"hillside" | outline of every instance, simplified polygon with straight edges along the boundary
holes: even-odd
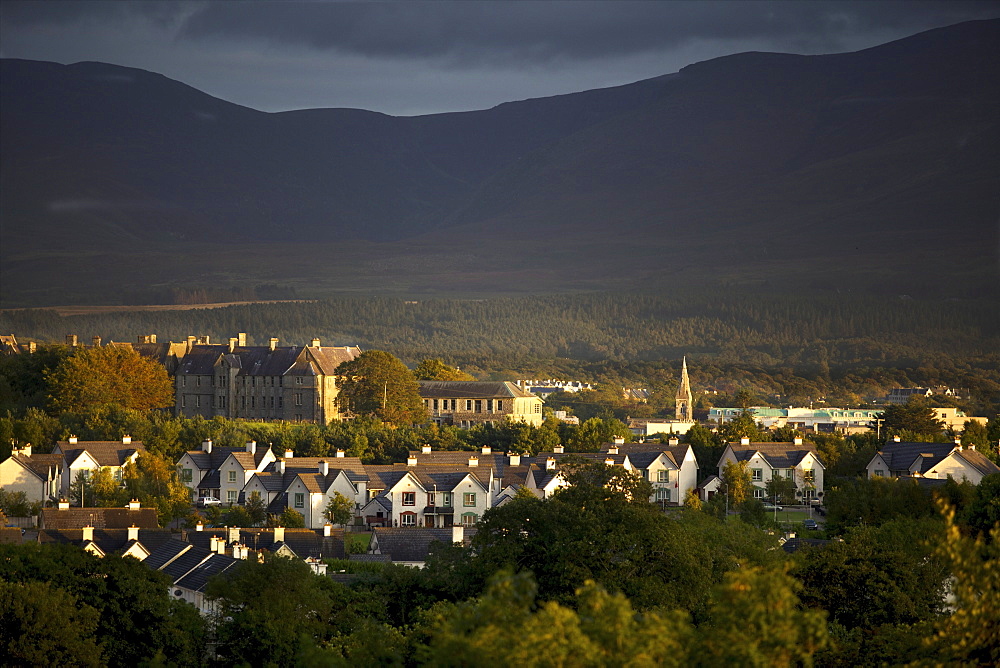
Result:
[[[139,301],[152,286],[224,287],[250,281],[291,286],[300,297],[370,293],[471,295],[621,288],[736,284],[958,296],[994,294],[998,287],[998,213],[1000,209],[1000,21],[980,21],[952,26],[856,53],[822,56],[746,53],[694,64],[676,73],[625,86],[500,105],[490,110],[403,118],[347,108],[267,114],[228,103],[156,74],[99,63],[58,64],[15,60],[0,61],[0,184],[0,299],[3,305]]]

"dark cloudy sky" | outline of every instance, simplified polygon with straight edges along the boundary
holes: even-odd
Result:
[[[404,115],[487,108],[502,102],[616,85],[674,72],[685,65],[721,55],[752,50],[813,54],[858,50],[925,30],[967,20],[1000,17],[999,2],[764,1],[744,2],[592,2],[582,1],[540,2],[198,2],[88,2],[0,0],[0,56],[70,63],[91,60],[152,70],[227,100],[265,111],[318,107],[352,107]]]

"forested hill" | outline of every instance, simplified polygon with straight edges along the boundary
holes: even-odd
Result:
[[[45,309],[0,312],[0,331],[43,341],[62,342],[67,333],[76,333],[83,343],[98,335],[104,340],[135,341],[138,335],[157,334],[160,341],[185,339],[187,335],[208,336],[218,342],[245,331],[250,341],[262,345],[277,336],[282,345],[303,344],[318,336],[325,345],[353,345],[390,351],[412,364],[425,357],[440,357],[483,375],[511,371],[560,374],[579,373],[585,364],[594,369],[623,368],[640,363],[676,365],[685,354],[695,369],[711,364],[766,369],[793,369],[803,375],[853,370],[862,376],[874,367],[922,370],[913,380],[974,387],[1000,387],[1000,313],[993,302],[931,302],[836,295],[821,297],[769,296],[737,291],[726,294],[651,295],[601,294],[469,300],[406,301],[390,298],[349,298],[302,303],[255,304],[203,310],[131,312],[63,317]]]
[[[997,291],[997,180],[1000,169],[1000,20],[961,23],[855,53],[815,56],[745,53],[694,64],[672,74],[613,88],[504,104],[489,110],[399,119],[361,110],[329,109],[266,114],[225,102],[158,74],[100,63],[57,64],[3,59],[0,93],[0,218],[0,302],[21,307],[65,303],[115,303],[137,287],[226,288],[259,281],[294,288],[303,298],[350,293],[477,295],[731,283],[961,296]]]

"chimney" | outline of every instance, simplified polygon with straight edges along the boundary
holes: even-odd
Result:
[[[673,446],[675,446],[679,445],[679,439],[676,437],[670,437],[668,441],[668,445]]]
[[[94,541],[94,527],[89,525],[82,527],[82,541]]]
[[[795,437],[793,440],[793,444],[796,445],[802,445],[804,440],[800,437]]]
[[[189,353],[196,341],[196,337],[192,335],[188,335],[186,338],[187,348],[187,350]]]
[[[325,476],[329,475],[329,465],[327,461],[323,460],[318,463],[319,471],[320,475]]]
[[[342,449],[338,449],[336,452],[336,457],[339,458],[344,458],[345,456],[345,451]]]
[[[240,527],[227,527],[227,542],[232,543],[239,543],[240,539]]]
[[[127,541],[139,541],[139,527],[133,525],[127,528]]]
[[[229,352],[233,352],[238,343],[238,339],[236,338],[229,338],[228,343],[228,348]]]
[[[273,530],[274,543],[283,542],[285,537],[284,535],[285,529],[284,527],[274,527]]]
[[[207,439],[202,442],[202,450],[206,453],[210,454],[212,451],[212,439]]]
[[[58,503],[58,510],[62,511],[63,510],[68,510],[69,508],[69,502],[61,499]]]
[[[742,437],[740,440],[740,445],[749,445],[751,440],[747,437]]]
[[[332,525],[328,522],[324,524],[323,531],[323,536],[327,538],[331,536],[332,532]]]
[[[126,444],[131,444],[132,439],[130,435],[129,434],[125,434],[122,438],[122,443],[128,445]]]
[[[244,347],[247,345],[246,342],[246,333],[238,333],[238,338],[237,336],[238,344],[240,347]]]
[[[273,337],[269,339],[269,349],[270,351],[274,351],[276,349],[279,339],[274,337]]]
[[[474,467],[478,466],[479,462],[479,461],[478,457],[472,456],[470,456],[468,462],[468,466],[470,467]]]
[[[408,467],[412,467],[417,466],[417,460],[416,456],[412,455],[409,455],[407,459],[407,465]]]
[[[625,441],[624,437],[615,437],[613,440],[615,444],[623,444],[626,442]]]
[[[36,352],[37,348],[37,343],[33,341],[29,341],[27,345],[28,352],[32,354]]]
[[[214,553],[217,551],[219,539],[217,536],[213,535],[210,537],[209,550]]]
[[[518,453],[509,453],[509,466],[520,466],[520,461],[521,455]]]
[[[290,449],[286,449],[284,453],[284,458],[286,459],[290,459],[294,458],[294,452]]]
[[[896,442],[901,442],[901,437],[897,435],[893,437],[893,441]]]
[[[464,526],[460,525],[452,525],[452,543],[464,543]]]
[[[67,334],[66,337],[66,343],[68,346],[75,347],[77,346],[77,335],[73,334]]]
[[[615,462],[613,458],[609,457],[605,459],[605,465],[610,466],[614,466]]]
[[[976,445],[974,444],[969,444],[966,446],[966,449],[971,450],[976,450]]]
[[[486,455],[490,455],[492,451],[490,446],[482,446],[481,450],[481,454]]]
[[[27,443],[23,447],[16,451],[16,453],[26,457],[31,457],[32,453],[32,447],[31,443]]]
[[[432,446],[429,444],[424,444],[421,449],[422,454],[427,454],[432,452]]]
[[[202,337],[197,341],[201,344],[208,345],[210,344],[210,335],[206,335]]]
[[[311,339],[310,346],[316,348],[320,347],[320,339],[315,337]]]
[[[277,464],[277,472],[282,475],[285,473],[286,465],[284,459],[279,459],[276,464]]]
[[[96,335],[92,337],[92,346],[96,348],[97,348],[101,347],[102,337]]]
[[[204,525],[201,520],[196,524],[195,531],[198,532],[202,532],[204,529]]]
[[[554,453],[559,454],[565,453],[564,452],[564,446],[561,444],[554,446]]]
[[[615,445],[611,445],[608,449],[608,454],[618,454],[619,452],[619,448]]]
[[[546,461],[546,470],[554,470],[555,468],[555,459],[551,457],[549,457]]]
[[[246,443],[246,452],[250,453],[251,454],[255,454],[256,450],[256,442],[254,441],[250,441]]]
[[[141,505],[138,499],[132,498],[127,506],[127,509],[132,510],[140,510]]]
[[[68,443],[71,444],[77,444],[78,442],[78,437],[75,435],[70,435],[68,439]]]

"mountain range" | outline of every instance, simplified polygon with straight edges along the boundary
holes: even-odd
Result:
[[[0,301],[8,306],[121,302],[161,287],[225,287],[256,282],[288,286],[305,298],[331,294],[478,295],[609,289],[679,290],[756,284],[772,290],[844,290],[943,297],[996,296],[1000,284],[1000,20],[961,23],[858,52],[816,56],[748,52],[690,65],[673,74],[612,88],[503,104],[479,111],[399,118],[351,108],[266,113],[229,103],[155,73],[101,63],[60,64],[4,58],[0,63]]]

